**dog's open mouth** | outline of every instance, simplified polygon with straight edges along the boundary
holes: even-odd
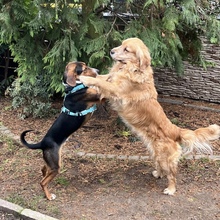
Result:
[[[123,60],[116,60],[121,63],[125,64],[127,63]]]
[[[127,63],[123,60],[114,58],[113,56],[112,59],[121,63],[125,64]]]

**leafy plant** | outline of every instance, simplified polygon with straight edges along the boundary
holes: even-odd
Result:
[[[13,83],[11,88],[9,89],[9,93],[12,98],[13,96],[12,106],[15,110],[16,109],[20,108],[20,116],[21,118],[25,118],[31,116],[36,117],[40,117],[40,118],[49,116],[54,111],[51,111],[50,95],[47,90],[47,85],[43,83],[41,78],[40,77],[36,80],[34,85],[28,81],[22,82],[21,79],[16,79]]]

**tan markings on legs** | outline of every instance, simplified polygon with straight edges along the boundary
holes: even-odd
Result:
[[[50,193],[48,189],[48,185],[55,177],[59,172],[59,170],[47,170],[46,176],[43,176],[45,177],[41,180],[40,184],[48,200],[52,200],[56,198],[56,196],[55,195]]]
[[[45,177],[47,173],[47,167],[48,166],[44,165],[41,170],[42,172],[43,177]]]

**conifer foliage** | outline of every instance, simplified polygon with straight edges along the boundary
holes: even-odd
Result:
[[[220,39],[220,21],[216,19],[219,13],[219,0],[210,1],[206,0],[89,0],[4,0],[0,0],[0,44],[8,45],[14,57],[14,61],[18,63],[18,71],[19,80],[24,81],[30,81],[33,85],[37,78],[43,80],[48,89],[48,93],[60,92],[63,88],[61,82],[65,65],[70,61],[78,60],[86,62],[91,66],[99,69],[102,74],[106,73],[112,61],[109,56],[109,52],[111,48],[117,45],[124,39],[130,37],[138,37],[142,39],[150,49],[154,66],[168,66],[176,69],[178,73],[184,73],[183,60],[189,60],[193,62],[201,62],[200,49],[201,51],[201,36],[207,36],[212,43],[218,43]]]

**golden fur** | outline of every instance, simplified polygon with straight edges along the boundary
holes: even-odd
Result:
[[[95,86],[99,89],[102,98],[108,98],[113,109],[117,111],[119,115],[128,127],[141,138],[149,150],[154,161],[156,170],[152,173],[155,178],[167,176],[168,180],[168,186],[164,191],[165,194],[172,195],[176,192],[176,177],[178,162],[183,150],[189,152],[195,149],[202,152],[208,153],[212,153],[212,149],[209,143],[210,140],[218,139],[220,135],[220,128],[217,124],[204,128],[200,128],[194,131],[180,128],[172,123],[167,117],[157,100],[157,93],[154,85],[153,72],[151,65],[151,58],[148,49],[140,39],[136,38],[130,38],[123,41],[121,46],[112,49],[110,53],[115,62],[109,74],[95,78],[81,76],[80,79],[86,86]]]

